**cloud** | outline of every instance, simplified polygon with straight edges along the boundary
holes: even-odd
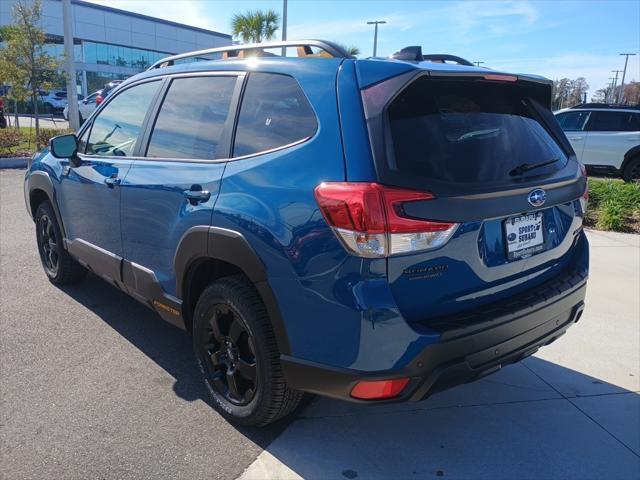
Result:
[[[201,28],[210,29],[227,32],[228,30],[228,20],[225,19],[226,23],[221,23],[219,18],[215,19],[210,14],[210,8],[211,4],[203,1],[176,1],[158,0],[154,1],[144,0],[89,0],[93,3],[138,13]]]

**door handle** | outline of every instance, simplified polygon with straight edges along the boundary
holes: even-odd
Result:
[[[583,139],[585,137],[580,136],[578,137],[569,137],[568,136],[569,140],[573,140],[578,141]]]
[[[203,203],[209,200],[212,194],[207,190],[185,190],[184,193],[185,196],[192,205],[196,205],[199,203]]]
[[[106,184],[108,188],[113,188],[117,185],[120,185],[121,181],[121,179],[114,176],[103,179],[105,184]]]

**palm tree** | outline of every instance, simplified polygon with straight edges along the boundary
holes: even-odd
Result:
[[[244,14],[233,14],[231,25],[233,35],[241,38],[244,43],[258,43],[273,38],[279,27],[278,23],[280,19],[279,14],[270,9],[266,11],[259,10],[249,11]]]
[[[346,50],[349,55],[356,56],[360,54],[360,51],[358,47],[354,45],[347,47]]]
[[[360,50],[359,47],[355,46],[356,45],[347,46],[344,44],[337,42],[333,42],[344,49],[349,55],[356,56],[360,54]]]

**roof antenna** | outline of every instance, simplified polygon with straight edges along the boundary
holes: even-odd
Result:
[[[391,55],[391,58],[400,60],[411,61],[423,61],[423,58],[421,46],[407,46],[396,52]]]

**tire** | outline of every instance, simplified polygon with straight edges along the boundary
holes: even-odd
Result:
[[[48,114],[52,114],[54,111],[53,105],[49,103],[45,103],[44,106],[44,113]]]
[[[46,274],[50,282],[57,285],[70,284],[75,283],[83,279],[87,272],[67,251],[64,246],[62,233],[57,221],[55,213],[50,203],[46,201],[39,204],[36,213],[36,235],[40,259]]]
[[[303,393],[289,388],[285,383],[279,359],[279,352],[267,312],[258,294],[251,283],[241,274],[220,279],[206,288],[199,298],[194,312],[193,329],[193,338],[196,357],[205,385],[215,409],[230,422],[247,426],[264,426],[293,412],[303,397]]]
[[[622,177],[625,182],[640,182],[640,156],[637,156],[629,160],[623,171]]]

